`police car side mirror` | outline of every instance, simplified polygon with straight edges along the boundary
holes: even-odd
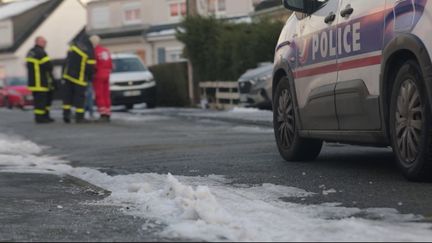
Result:
[[[325,1],[309,0],[283,0],[283,3],[284,7],[292,11],[308,14],[311,14],[316,11],[318,6],[322,5]]]
[[[293,11],[305,13],[305,2],[307,1],[301,0],[282,0],[283,4],[285,8]]]

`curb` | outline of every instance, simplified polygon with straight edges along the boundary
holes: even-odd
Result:
[[[64,178],[65,181],[68,181],[81,187],[85,189],[85,191],[99,196],[110,196],[111,194],[111,192],[100,187],[83,180],[78,178],[74,176],[69,175],[65,175]]]

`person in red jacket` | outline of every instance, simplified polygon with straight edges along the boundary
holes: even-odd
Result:
[[[109,122],[111,114],[111,100],[109,80],[110,76],[113,66],[112,62],[111,55],[108,49],[99,44],[101,40],[99,36],[93,35],[90,39],[92,43],[95,48],[95,54],[96,62],[95,73],[93,83],[96,99],[96,104],[98,108],[98,112],[100,113],[100,122]]]

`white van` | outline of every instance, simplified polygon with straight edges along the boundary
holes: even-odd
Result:
[[[432,1],[419,0],[283,0],[284,6],[294,12],[283,28],[277,47],[274,61],[273,90],[274,125],[277,144],[282,157],[289,161],[310,160],[315,159],[320,152],[323,141],[331,141],[378,146],[392,146],[398,166],[407,178],[413,180],[432,180],[432,34]]]
[[[112,54],[113,66],[113,70],[110,76],[110,86],[112,102],[113,105],[123,105],[128,109],[132,109],[135,104],[146,103],[148,108],[154,108],[156,105],[156,82],[151,72],[146,67],[138,56],[133,54]]]

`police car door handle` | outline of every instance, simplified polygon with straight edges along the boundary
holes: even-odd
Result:
[[[329,24],[333,22],[334,22],[334,21],[336,18],[336,14],[332,12],[329,13],[329,14],[324,20],[325,23]]]
[[[347,17],[351,15],[354,11],[354,9],[350,6],[352,5],[348,4],[345,9],[340,12],[341,16],[343,17]]]

